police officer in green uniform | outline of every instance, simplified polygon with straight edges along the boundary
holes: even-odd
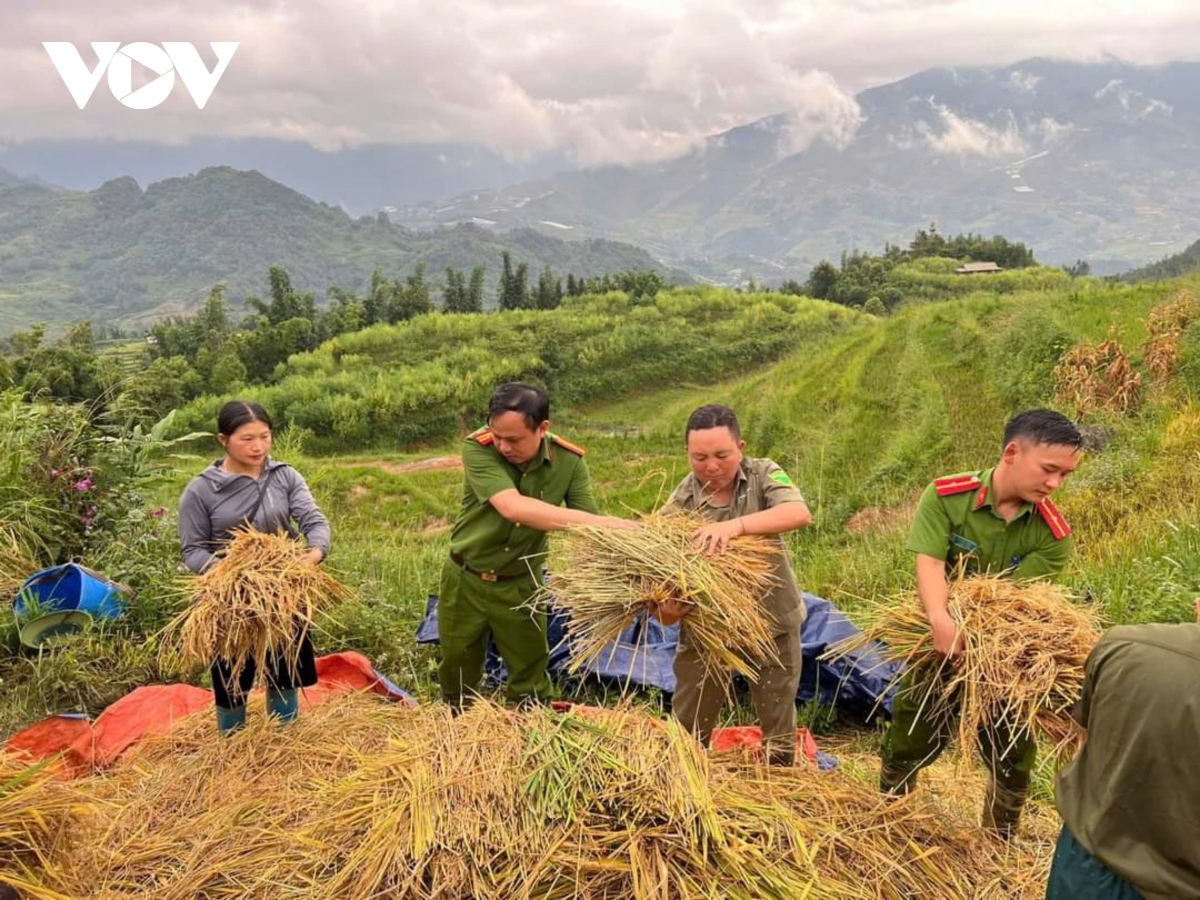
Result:
[[[550,693],[545,613],[532,611],[526,604],[537,590],[548,531],[564,530],[573,523],[625,528],[640,527],[630,520],[598,515],[582,448],[549,433],[549,398],[543,389],[524,383],[506,383],[496,390],[489,405],[488,426],[466,437],[463,448],[464,490],[462,506],[451,533],[449,558],[444,565],[438,609],[439,637],[442,651],[439,678],[443,700],[459,708],[479,686],[489,637],[494,639],[508,670],[507,695],[511,701],[547,699]]]
[[[795,757],[796,717],[795,703],[801,672],[800,628],[806,612],[781,534],[806,527],[813,520],[803,497],[784,470],[770,459],[746,457],[737,417],[730,408],[713,404],[694,410],[687,423],[685,437],[691,472],[676,488],[663,511],[691,511],[711,521],[693,534],[693,545],[699,550],[720,554],[732,539],[744,534],[770,535],[775,548],[772,574],[775,582],[760,600],[771,622],[778,661],[762,663],[751,691],[769,764],[791,766]],[[672,706],[675,717],[707,746],[729,687],[711,676],[689,638],[686,616],[689,607],[673,599],[652,605],[652,613],[667,625],[683,619],[674,666],[676,685]]]
[[[1056,578],[1064,567],[1070,553],[1070,528],[1048,498],[1076,468],[1084,440],[1078,428],[1065,417],[1051,410],[1037,409],[1018,414],[1005,427],[1002,458],[995,468],[936,479],[922,494],[906,549],[916,554],[917,591],[929,620],[935,649],[955,663],[963,652],[962,637],[948,610],[948,573],[961,563],[969,574],[1002,574],[1018,579]],[[951,734],[950,722],[932,722],[920,701],[924,693],[909,674],[902,680],[893,705],[892,720],[882,744],[881,790],[891,794],[905,794],[916,785],[918,770],[938,758]],[[982,822],[1006,838],[1013,834],[1025,801],[1036,754],[1036,742],[1031,738],[998,734],[1000,746],[992,746],[986,734],[980,732],[981,749],[991,771]]]

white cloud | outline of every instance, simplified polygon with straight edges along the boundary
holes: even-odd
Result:
[[[901,135],[887,134],[886,139],[889,147],[901,152],[906,152],[912,150],[921,144],[909,134]]]
[[[548,150],[566,151],[583,163],[624,162],[676,156],[709,135],[774,113],[787,113],[785,149],[800,149],[819,139],[842,145],[854,135],[860,117],[852,93],[932,66],[999,65],[1032,56],[1095,58],[1108,53],[1137,63],[1196,57],[1191,37],[1200,27],[1200,6],[1181,0],[1107,0],[1017,0],[1001,6],[988,0],[444,0],[435,6],[420,0],[214,0],[201,4],[121,0],[0,0],[0,142],[45,137],[105,137],[182,142],[203,134],[301,139],[327,150],[367,142],[477,142],[515,157]],[[116,103],[103,80],[85,111],[77,110],[40,43],[47,40],[73,41],[78,47],[99,40],[191,41],[211,67],[210,40],[236,40],[242,44],[204,110],[197,110],[182,86],[155,110],[132,111]],[[943,143],[947,147],[996,147],[997,139],[964,120]],[[1032,90],[1036,83],[1014,72],[1013,87]]]
[[[840,88],[832,77],[826,73],[812,72],[800,79],[797,84],[797,99],[803,98],[804,102],[796,103],[789,107],[779,142],[779,150],[782,157],[805,151],[816,139],[822,139],[839,149],[851,143],[862,120],[861,110],[854,98]]]
[[[1035,130],[1047,144],[1054,144],[1068,136],[1076,130],[1076,126],[1069,122],[1060,122],[1053,117],[1045,116],[1036,126]]]
[[[1035,93],[1037,83],[1041,80],[1040,76],[1035,75],[1014,70],[1010,73],[1009,82],[1011,86],[1020,91],[1028,93]]]
[[[1099,100],[1111,96],[1115,95],[1123,110],[1128,111],[1130,106],[1130,101],[1132,97],[1141,95],[1137,92],[1124,87],[1122,79],[1112,79],[1102,88],[1095,93],[1094,97]]]
[[[998,157],[1027,153],[1029,147],[1014,123],[1010,121],[1004,129],[993,128],[984,123],[958,115],[947,107],[931,101],[931,106],[940,118],[943,130],[939,134],[929,133],[925,138],[935,152],[947,155]]]
[[[1133,118],[1144,118],[1155,115],[1170,116],[1175,112],[1173,106],[1166,102],[1147,97],[1141,92],[1125,88],[1121,79],[1113,79],[1095,93],[1095,99],[1103,99],[1111,95],[1115,95],[1124,112],[1129,113],[1134,111],[1135,102],[1140,108]]]

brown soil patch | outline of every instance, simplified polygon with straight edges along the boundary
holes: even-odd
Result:
[[[452,525],[451,520],[447,517],[434,517],[426,521],[418,534],[424,536],[433,536],[448,531]]]
[[[913,519],[920,496],[918,492],[901,506],[887,507],[873,506],[864,508],[855,513],[846,524],[846,531],[852,534],[857,534],[889,531],[909,526]]]

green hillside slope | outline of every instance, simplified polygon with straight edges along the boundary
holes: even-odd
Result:
[[[321,297],[331,284],[358,292],[368,285],[374,268],[394,276],[424,260],[431,279],[438,281],[447,266],[469,272],[475,265],[487,266],[489,289],[499,276],[501,251],[510,250],[516,262],[527,261],[534,278],[547,264],[560,274],[595,275],[632,269],[657,269],[665,275],[687,281],[685,273],[666,270],[641,248],[605,240],[564,241],[524,228],[504,234],[469,225],[416,233],[389,223],[385,217],[353,219],[340,209],[316,202],[257,173],[214,167],[190,176],[157,182],[143,191],[131,177],[113,180],[92,192],[53,190],[25,183],[6,189],[0,176],[0,334],[34,321],[61,323],[89,319],[106,324],[143,325],[156,318],[195,310],[216,282],[226,282],[230,299],[267,293],[266,272],[271,265],[284,266],[297,284]]]
[[[1138,282],[1179,277],[1200,269],[1200,241],[1196,241],[1180,252],[1165,257],[1157,262],[1135,269],[1122,275],[1121,279],[1132,282]]]

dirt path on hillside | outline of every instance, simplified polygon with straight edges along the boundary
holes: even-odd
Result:
[[[358,468],[363,467],[379,469],[390,474],[405,474],[422,471],[456,469],[462,469],[462,461],[460,456],[439,456],[402,463],[398,463],[381,460],[347,461],[339,462],[339,467],[346,468]]]

